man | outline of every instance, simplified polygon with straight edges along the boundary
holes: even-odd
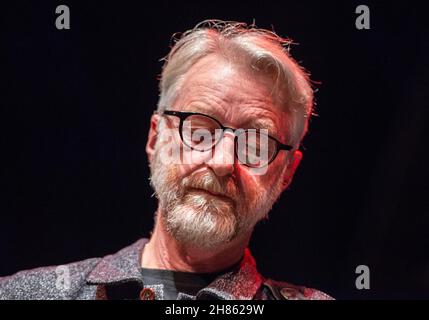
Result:
[[[253,229],[259,220],[266,218],[273,204],[290,184],[302,157],[298,147],[307,130],[308,121],[312,111],[313,95],[308,76],[290,56],[285,47],[289,43],[272,32],[236,23],[209,20],[182,35],[170,52],[163,68],[160,84],[160,97],[157,112],[152,116],[146,149],[150,164],[152,185],[159,202],[153,232],[150,239],[143,239],[113,255],[91,259],[63,266],[24,271],[0,280],[0,298],[8,299],[330,299],[328,295],[316,290],[267,279],[258,273],[255,262],[247,248]]]

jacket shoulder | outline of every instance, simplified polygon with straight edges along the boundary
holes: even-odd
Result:
[[[267,279],[263,282],[263,286],[267,289],[271,298],[275,300],[334,300],[334,298],[327,294],[321,291],[312,288],[308,288],[304,286],[300,286],[289,283],[288,282],[278,281],[271,279]]]
[[[63,299],[65,300],[72,299],[76,296],[83,285],[88,274],[100,260],[100,258],[92,258],[85,260],[63,265],[45,267],[22,271],[10,276],[4,277],[0,277],[0,300],[38,300]]]

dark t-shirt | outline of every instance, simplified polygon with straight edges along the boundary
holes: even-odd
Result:
[[[163,285],[163,296],[164,300],[176,300],[179,293],[183,293],[187,295],[194,296],[202,289],[208,286],[215,278],[228,271],[230,269],[217,273],[196,273],[165,270],[158,269],[140,268],[143,278],[143,282],[145,286],[159,285]]]

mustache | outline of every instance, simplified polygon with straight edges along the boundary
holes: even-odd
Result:
[[[231,178],[224,178],[216,176],[212,171],[208,171],[203,174],[195,174],[185,178],[182,183],[184,188],[191,188],[202,189],[216,195],[220,195],[231,199],[237,201],[239,193],[237,186]]]

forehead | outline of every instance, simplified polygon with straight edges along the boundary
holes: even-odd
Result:
[[[194,95],[201,95],[205,96],[212,95],[216,102],[220,103],[221,101],[239,104],[243,103],[247,101],[252,101],[267,104],[273,103],[270,91],[272,87],[272,82],[269,78],[242,66],[228,62],[225,58],[212,54],[200,60],[188,70],[184,77],[184,80],[181,89],[180,95],[190,98]]]
[[[246,68],[229,62],[225,59],[215,54],[202,59],[189,69],[184,78],[179,94],[175,103],[175,109],[182,110],[195,110],[216,116],[231,124],[252,123],[266,124],[268,126],[276,128],[285,128],[283,124],[287,113],[282,110],[281,101],[272,94],[273,82],[269,77]]]

